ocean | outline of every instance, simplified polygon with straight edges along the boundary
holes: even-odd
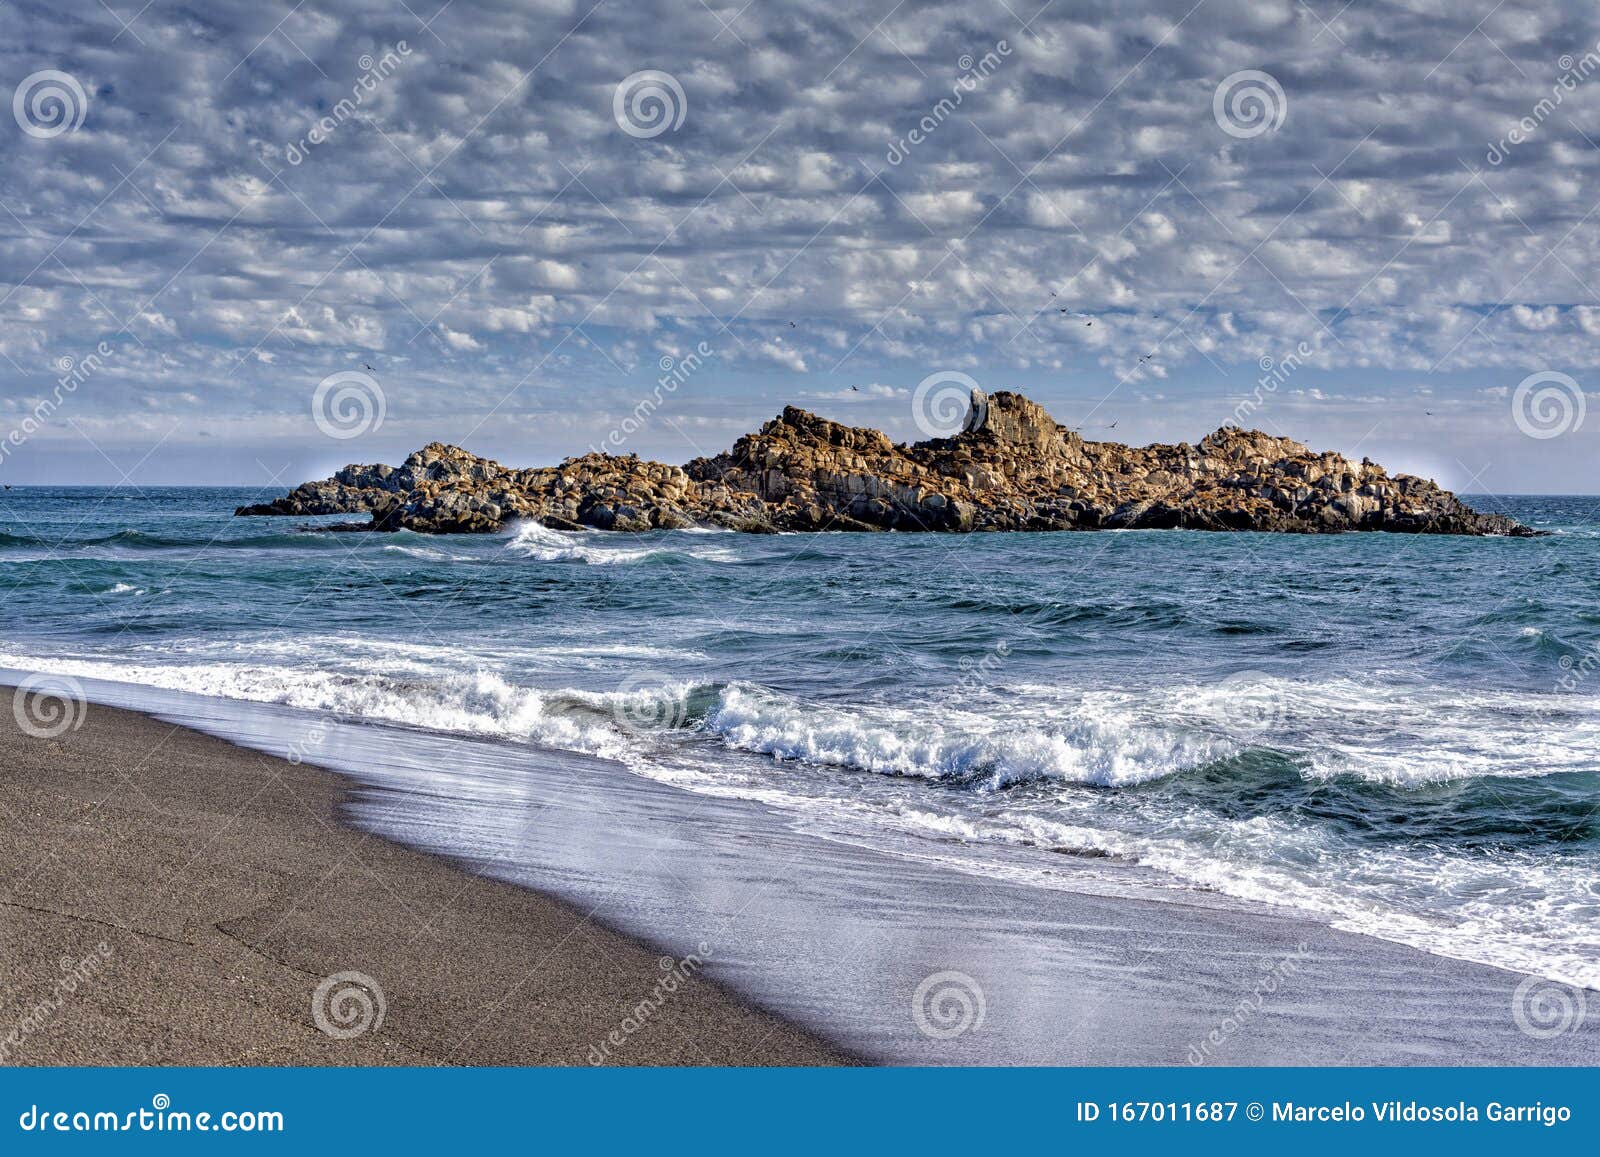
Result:
[[[1470,498],[1551,534],[1531,541],[1356,534],[1312,537],[1167,531],[970,535],[563,534],[530,523],[501,536],[436,538],[329,531],[330,520],[231,518],[252,493],[227,489],[18,489],[0,498],[1,667],[267,704],[420,730],[437,739],[602,756],[647,779],[701,796],[756,801],[794,829],[1031,888],[1080,888],[1177,900],[1203,893],[1266,906],[1428,952],[1600,989],[1600,497]],[[319,738],[313,726],[295,755],[317,763]]]

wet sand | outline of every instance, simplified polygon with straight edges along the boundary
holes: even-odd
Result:
[[[27,1060],[128,1054],[127,1040],[181,1045],[151,1058],[256,1062],[583,1063],[595,1047],[617,1062],[797,1063],[843,1058],[821,1040],[871,1060],[905,1064],[1186,1065],[1592,1065],[1600,1061],[1600,1017],[1579,1013],[1564,1025],[1528,1024],[1578,994],[1506,971],[1339,930],[1294,911],[1179,887],[1147,868],[1048,856],[1049,886],[997,874],[996,848],[985,847],[982,871],[963,870],[963,844],[913,839],[880,848],[768,804],[681,790],[602,759],[519,744],[327,717],[283,707],[85,679],[87,723],[55,744],[7,739],[22,768],[0,790],[0,820],[39,850],[6,867],[7,924],[0,960],[25,963],[47,988],[63,953],[88,951],[107,930],[133,929],[116,984],[92,977],[61,1015],[72,1025]],[[310,991],[323,977],[353,969],[380,980],[389,1001],[384,1028],[348,1042],[325,1039],[310,1017]],[[703,956],[683,993],[644,1006],[638,1033],[623,1020],[656,990],[660,953]],[[1039,852],[1019,847],[1004,863],[1038,876]],[[315,772],[274,759],[296,751],[341,774]],[[169,992],[159,968],[169,959],[180,969]]]
[[[359,831],[341,820],[350,783],[336,774],[278,759],[132,712],[91,704],[78,728],[51,739],[19,731],[7,687],[0,694],[0,828],[6,853],[0,860],[0,1063],[37,1065],[216,1064],[311,1065],[584,1065],[598,1058],[621,1064],[830,1064],[849,1060],[841,1050],[734,995],[702,973],[698,961],[676,959],[600,925],[590,913],[549,896],[468,873],[446,860]],[[333,983],[322,1009],[333,1036],[319,1028],[312,1005],[318,985],[340,973],[360,973],[382,990],[381,1004],[363,980]]]

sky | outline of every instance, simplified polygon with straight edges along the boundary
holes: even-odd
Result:
[[[1089,438],[1176,443],[1236,422],[1429,476],[1468,493],[1600,492],[1600,296],[1600,13],[1592,3],[1510,0],[1018,0],[789,2],[785,0],[151,0],[1,1],[0,157],[0,477],[9,483],[292,485],[350,462],[396,461],[433,439],[526,466],[601,447],[676,462],[719,451],[790,404],[913,440],[941,431],[940,390],[1021,390]]]

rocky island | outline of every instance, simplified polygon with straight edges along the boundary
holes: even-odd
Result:
[[[1134,446],[1085,440],[1020,393],[974,391],[964,429],[953,436],[898,446],[879,430],[841,425],[792,406],[724,453],[678,466],[595,452],[549,467],[516,469],[439,442],[413,453],[401,466],[350,465],[328,480],[307,483],[273,502],[239,508],[237,515],[371,514],[363,530],[490,534],[517,520],[532,519],[552,528],[627,531],[715,526],[744,531],[886,530],[963,532],[1171,528],[1297,532],[1384,531],[1427,534],[1529,536],[1538,533],[1504,516],[1478,513],[1431,481],[1307,447],[1288,439],[1226,426],[1193,444]]]

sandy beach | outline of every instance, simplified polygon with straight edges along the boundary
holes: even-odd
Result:
[[[532,891],[469,874],[442,860],[357,831],[339,820],[348,783],[331,773],[273,758],[134,713],[95,705],[77,730],[49,740],[22,734],[8,710],[0,721],[0,823],[9,853],[0,868],[0,1044],[10,1065],[260,1064],[265,1065],[584,1065],[598,1057],[619,1064],[832,1064],[848,1060],[841,1051],[736,998],[686,964],[600,926],[584,912]],[[313,1015],[313,993],[325,979],[349,971],[375,979],[383,993],[383,1021],[346,1040],[320,1030]]]
[[[276,707],[89,680],[81,728],[49,741],[19,735],[8,713],[2,819],[25,855],[7,864],[4,992],[7,1063],[804,1064],[864,1059],[905,1065],[1593,1064],[1600,1035],[1581,1015],[1562,1033],[1527,1032],[1516,1011],[1527,977],[1332,928],[1290,911],[1161,885],[1159,875],[1060,856],[1054,882],[993,872],[960,870],[959,845],[875,850],[752,801],[707,796],[649,780],[613,762],[518,745],[317,716]],[[318,1029],[313,990],[352,972],[382,987],[384,1022],[346,1040]],[[278,759],[309,742],[327,772]],[[343,1011],[371,1016],[355,992]]]

